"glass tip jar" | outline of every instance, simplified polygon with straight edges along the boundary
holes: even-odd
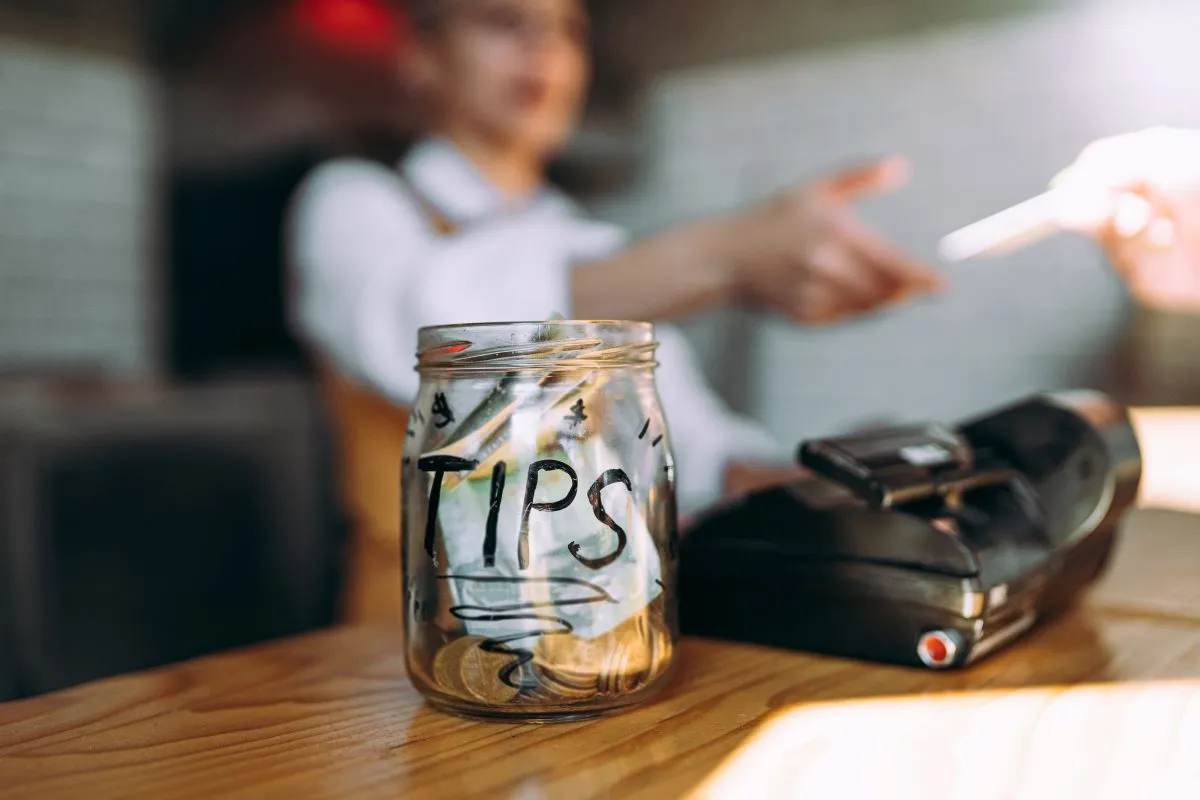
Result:
[[[406,663],[411,681],[434,707],[464,716],[533,721],[573,720],[613,712],[646,701],[669,676],[679,636],[674,591],[678,540],[672,447],[654,380],[656,342],[649,322],[554,321],[463,325],[421,329],[418,339],[420,387],[408,429],[403,466],[402,556],[404,577]]]

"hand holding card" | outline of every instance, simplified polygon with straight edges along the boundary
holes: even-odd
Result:
[[[1200,131],[1156,128],[1095,142],[1084,150],[1075,162],[1055,178],[1049,191],[949,234],[940,244],[941,256],[950,262],[1013,251],[1064,230],[1092,236],[1102,245],[1135,297],[1149,307],[1173,310],[1200,311]]]

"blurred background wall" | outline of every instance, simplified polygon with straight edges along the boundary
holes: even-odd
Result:
[[[158,118],[154,101],[153,78],[142,51],[133,5],[123,2],[85,3],[54,0],[0,2],[0,370],[17,365],[97,365],[123,373],[142,373],[152,368],[158,356],[150,281],[162,263],[155,253],[159,222],[156,190]]]

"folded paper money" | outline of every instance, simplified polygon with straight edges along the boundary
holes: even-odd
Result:
[[[472,473],[445,476],[438,507],[438,525],[446,556],[442,579],[448,581],[455,612],[469,634],[509,640],[519,648],[522,635],[532,644],[540,635],[571,632],[587,640],[608,632],[643,610],[661,593],[661,563],[642,510],[651,486],[613,484],[604,490],[602,504],[611,521],[625,533],[626,545],[614,562],[593,570],[573,554],[595,559],[614,553],[619,536],[599,519],[586,494],[593,480],[611,470],[626,469],[609,440],[610,424],[625,416],[622,427],[637,432],[632,413],[610,416],[599,412],[627,404],[603,402],[609,379],[600,371],[577,378],[548,385],[497,386],[432,455],[450,455],[481,462]],[[525,508],[530,465],[547,459],[571,466],[575,473],[575,498],[566,508],[550,511]],[[534,503],[556,503],[572,492],[572,476],[560,470],[538,471]],[[492,470],[501,460],[508,466],[497,510],[495,564],[486,565],[482,544],[492,510]],[[528,565],[522,570],[517,546],[523,526],[527,532]],[[573,406],[594,409],[575,424],[568,424]]]

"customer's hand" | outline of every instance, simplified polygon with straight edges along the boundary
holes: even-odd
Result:
[[[1200,131],[1155,128],[1097,141],[1085,149],[1075,163],[1057,177],[1052,185],[1059,190],[1062,222],[1069,228],[1092,235],[1103,245],[1134,297],[1145,305],[1162,310],[1200,311]]]
[[[859,196],[895,189],[907,180],[907,163],[893,158],[840,172],[813,183],[786,190],[774,198],[733,218],[729,232],[734,244],[732,263],[734,292],[741,303],[774,311],[801,323],[827,323],[851,315],[866,313],[916,294],[938,289],[943,285],[940,276],[871,231],[854,214],[849,204]]]

